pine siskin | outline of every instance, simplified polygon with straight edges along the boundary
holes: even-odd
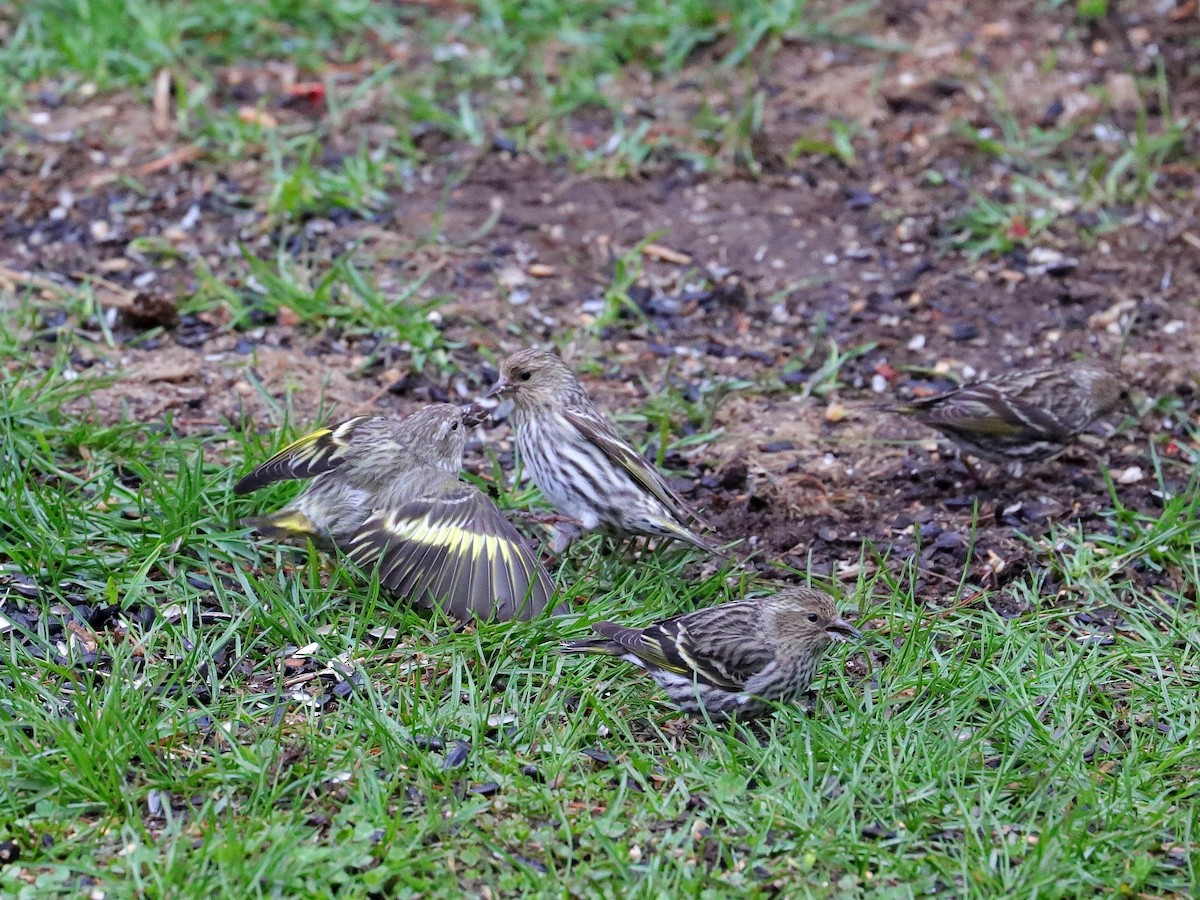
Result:
[[[710,718],[719,719],[738,714],[752,718],[766,711],[770,703],[793,701],[807,689],[817,670],[822,655],[829,643],[861,637],[859,630],[839,616],[832,597],[816,589],[801,587],[784,590],[775,595],[725,603],[663,620],[644,628],[627,628],[604,621],[591,626],[605,637],[566,642],[564,652],[615,655],[648,671],[678,709],[691,713],[706,711]]]
[[[577,520],[586,530],[601,527],[609,532],[674,538],[711,552],[717,551],[688,527],[698,521],[655,468],[618,434],[613,425],[595,405],[570,369],[553,352],[529,348],[509,356],[501,365],[499,379],[485,396],[511,398],[513,405],[512,417],[520,455],[543,495],[563,514]]]
[[[260,532],[271,538],[308,538],[327,548],[336,547],[365,569],[378,565],[380,584],[427,607],[437,600],[446,612],[462,621],[473,615],[501,620],[533,618],[549,604],[555,585],[538,558],[487,496],[458,478],[470,419],[454,404],[429,405],[400,421],[374,416],[357,417],[331,428],[322,428],[288,445],[239,481],[233,491],[240,496],[282,479],[314,478],[304,491],[283,509],[252,522]]]
[[[1115,371],[1095,364],[1070,364],[1055,368],[1012,373],[965,385],[935,396],[917,399],[890,410],[908,415],[937,430],[971,454],[997,462],[1022,463],[1050,458],[1064,450],[1091,422],[1116,408],[1124,399],[1127,391]]]

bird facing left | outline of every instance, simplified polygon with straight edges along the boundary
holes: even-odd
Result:
[[[602,528],[611,534],[668,537],[717,554],[718,550],[692,528],[704,527],[653,465],[620,435],[605,415],[598,409],[572,371],[553,352],[531,348],[511,355],[501,363],[499,378],[485,396],[513,400],[512,418],[521,457],[543,495],[563,514],[578,521],[586,529]]]
[[[477,423],[477,413],[451,404],[436,404],[424,407],[401,421],[379,416],[359,416],[332,427],[319,429],[289,444],[236,483],[233,491],[240,496],[280,480],[312,478],[302,493],[281,509],[249,523],[267,537],[309,539],[326,549],[337,548],[365,570],[378,566],[381,586],[422,606],[437,604],[454,618],[530,619],[551,603],[555,585],[538,556],[486,495],[458,478],[470,425]]]

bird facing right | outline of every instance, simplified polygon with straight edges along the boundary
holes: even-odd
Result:
[[[1005,374],[891,408],[937,430],[971,454],[997,462],[1020,463],[1048,459],[1064,450],[1091,422],[1116,408],[1124,399],[1127,391],[1118,374],[1105,366],[1081,363]]]
[[[619,435],[607,417],[596,407],[572,371],[552,352],[531,348],[511,355],[501,363],[499,379],[485,396],[510,398],[514,404],[512,416],[520,456],[544,496],[563,514],[577,520],[587,530],[602,528],[611,533],[669,537],[715,553],[714,548],[691,529],[698,521],[657,470]]]
[[[550,604],[555,586],[536,554],[484,493],[459,479],[468,426],[476,423],[475,415],[451,404],[432,404],[400,421],[380,416],[360,416],[330,428],[322,428],[286,446],[239,481],[233,490],[239,496],[280,480],[312,478],[306,489],[284,508],[252,522],[259,532],[271,538],[308,538],[324,547],[337,547],[363,568],[378,566],[381,586],[424,607],[437,603],[454,618],[529,619]]]
[[[678,709],[695,714],[705,713],[714,720],[762,715],[773,702],[790,702],[807,690],[830,643],[860,638],[860,632],[840,616],[830,595],[808,587],[796,587],[768,596],[724,603],[660,621],[644,628],[629,628],[602,621],[591,626],[604,637],[567,642],[562,651],[618,656],[648,671]]]

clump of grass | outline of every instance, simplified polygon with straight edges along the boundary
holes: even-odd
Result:
[[[6,80],[19,84],[62,73],[73,74],[101,88],[148,84],[160,68],[178,68],[201,76],[207,66],[287,54],[304,67],[320,67],[323,56],[336,48],[350,59],[361,49],[360,36],[369,28],[392,33],[391,21],[381,8],[367,0],[323,0],[300,4],[286,0],[213,0],[206,2],[128,0],[31,0],[20,5],[11,36],[0,55],[0,71]]]
[[[246,328],[266,318],[288,317],[290,323],[317,329],[335,326],[343,336],[374,336],[378,345],[397,343],[416,372],[428,365],[441,369],[448,364],[446,340],[436,322],[436,311],[443,299],[424,296],[422,289],[428,276],[418,276],[394,294],[385,294],[349,252],[330,261],[312,257],[293,257],[282,247],[272,260],[264,260],[243,249],[243,258],[246,268],[244,287],[238,288],[200,267],[198,290],[189,297],[184,311],[192,313],[224,306],[234,328]]]
[[[291,221],[327,215],[340,209],[364,215],[381,206],[388,198],[387,189],[391,181],[387,169],[396,167],[385,165],[386,151],[373,151],[361,144],[356,153],[342,158],[330,167],[313,159],[320,150],[321,141],[313,135],[304,135],[299,141],[299,147],[289,148],[290,159],[286,159],[277,143],[272,145],[272,173],[267,208],[271,215]]]

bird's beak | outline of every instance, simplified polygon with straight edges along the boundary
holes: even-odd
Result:
[[[860,631],[848,622],[841,618],[837,618],[830,622],[826,629],[826,633],[833,641],[843,642],[860,639],[862,635]]]
[[[476,427],[486,420],[491,413],[476,403],[470,403],[460,407],[461,412],[464,424],[468,427]]]
[[[486,399],[498,397],[508,389],[509,385],[507,380],[502,377],[482,396]]]

